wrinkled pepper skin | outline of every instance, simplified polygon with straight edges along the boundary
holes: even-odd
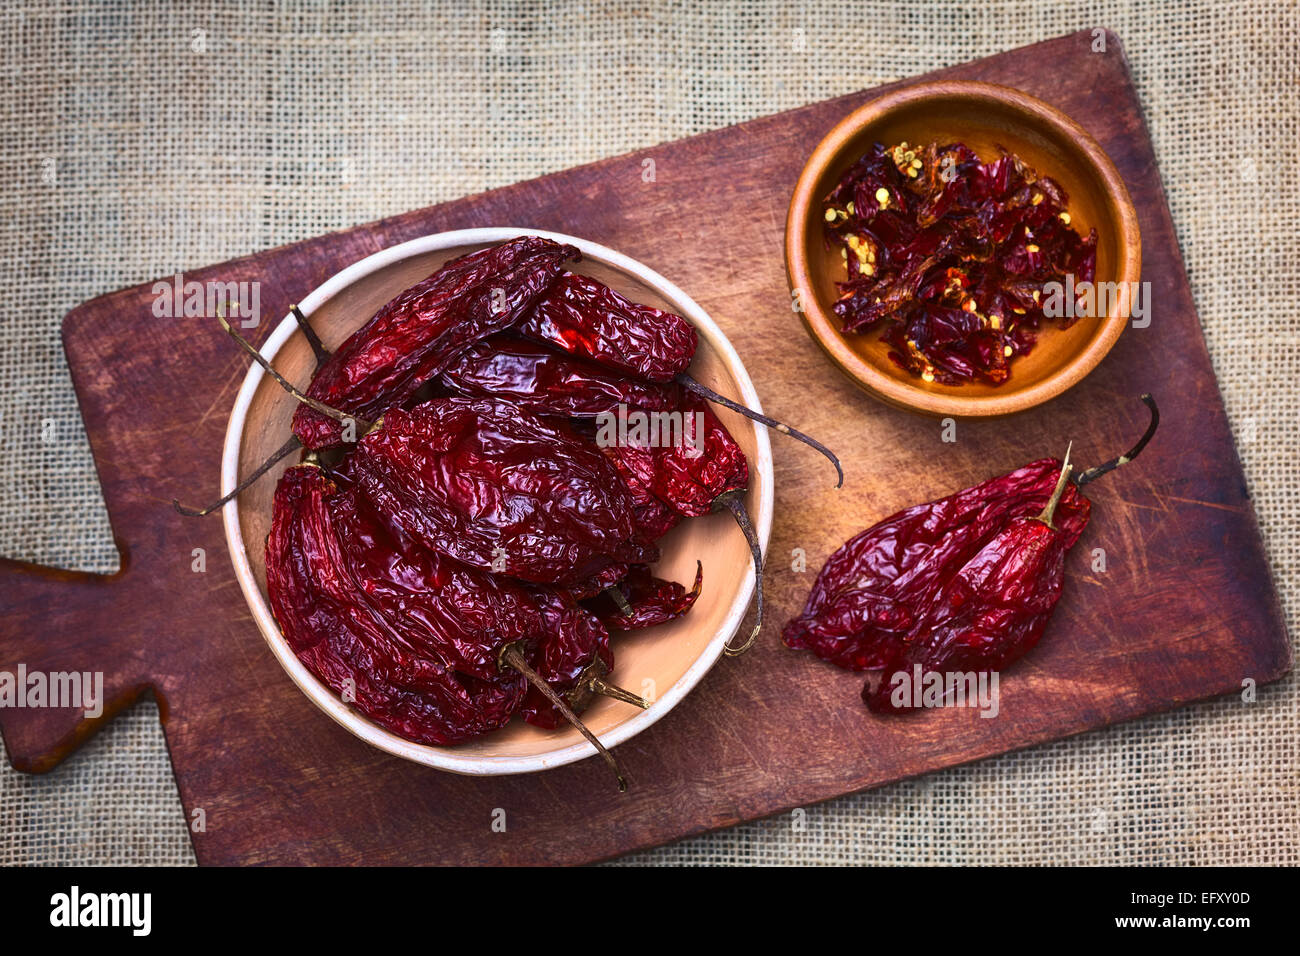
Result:
[[[594,448],[574,435],[563,422],[541,419],[506,401],[452,397],[431,400],[408,411],[393,408],[358,444],[350,464],[354,482],[373,510],[383,513],[424,546],[470,566],[531,582],[566,587],[588,581],[615,563],[654,562],[659,550],[637,533],[633,498],[613,466]]]
[[[698,598],[702,585],[702,564],[697,561],[697,572],[692,589],[688,592],[681,584],[655,577],[646,566],[638,565],[631,567],[626,576],[614,586],[622,595],[631,611],[625,611],[608,595],[602,594],[586,602],[605,627],[621,630],[633,630],[647,628],[668,622],[687,613]]]
[[[457,671],[432,642],[412,642],[410,628],[404,633],[365,595],[349,567],[350,552],[339,532],[339,521],[362,520],[337,493],[337,487],[318,467],[296,466],[285,471],[276,490],[272,522],[266,550],[267,584],[272,610],[289,646],[313,674],[374,722],[415,742],[443,745],[461,742],[504,726],[524,698],[525,680],[517,674],[499,674],[488,681]],[[353,531],[366,535],[359,525]]]
[[[598,656],[603,665],[603,673],[612,670],[614,665],[607,629],[588,610],[555,600],[553,593],[550,599],[540,602],[543,637],[528,656],[530,664],[544,680],[562,696],[574,688],[581,676]],[[529,685],[520,712],[526,722],[547,729],[553,729],[565,723],[565,719],[539,690]],[[570,707],[579,713],[583,708],[570,698]],[[583,615],[581,626],[576,626],[572,619],[576,615]]]
[[[408,401],[423,384],[441,373],[461,351],[483,338],[518,322],[549,290],[561,274],[563,263],[581,257],[577,249],[537,237],[524,237],[460,257],[388,302],[320,367],[307,392],[308,396],[344,413],[372,422],[390,407]],[[294,414],[293,433],[308,450],[339,445],[344,436],[342,424],[303,404]]]
[[[710,513],[718,496],[725,492],[747,488],[749,476],[746,456],[704,399],[687,391],[678,405],[690,424],[689,441],[677,444],[655,446],[602,443],[601,449],[615,465],[628,486],[642,490],[673,509],[679,517],[697,517]],[[698,444],[702,451],[696,456],[693,446],[696,442],[694,428],[697,421],[702,423]]]
[[[268,588],[277,620],[291,646],[309,668],[339,694],[354,680],[356,707],[380,724],[416,742],[444,744],[475,737],[504,725],[517,710],[530,722],[553,728],[563,719],[517,672],[499,669],[497,657],[505,645],[523,641],[529,662],[561,695],[572,688],[585,667],[598,656],[607,671],[614,666],[607,632],[594,615],[560,592],[477,571],[428,550],[391,529],[349,488],[341,488],[318,468],[301,466],[287,470],[278,488],[267,552]],[[321,588],[333,596],[322,601]]]
[[[903,510],[855,536],[829,558],[817,578],[803,613],[785,626],[782,638],[789,647],[810,649],[818,656],[848,670],[875,670],[888,666],[907,637],[926,625],[928,611],[939,604],[945,587],[1011,520],[1036,516],[1048,503],[1060,473],[1061,461],[1044,459],[929,503]],[[1089,503],[1071,483],[1059,503],[1053,523],[1061,530],[1065,550],[1072,546],[1087,524]]]
[[[591,361],[624,374],[655,382],[669,382],[689,366],[698,345],[697,335],[692,325],[679,315],[632,302],[599,281],[582,275],[567,273],[559,279],[531,313],[516,326],[521,335]]]
[[[680,389],[676,386],[639,381],[582,359],[556,351],[542,344],[506,334],[498,334],[484,340],[461,353],[442,375],[442,383],[457,394],[508,399],[535,414],[570,418],[591,419],[617,409],[620,404],[649,411],[666,411],[675,408],[680,400]]]
[[[900,673],[911,683],[919,666],[921,674],[974,673],[999,671],[1037,645],[1060,597],[1065,573],[1065,555],[1078,533],[1050,526],[1035,517],[1016,517],[990,539],[946,582],[936,602],[900,644],[895,644],[874,688],[868,683],[861,695],[871,710],[887,714],[919,706],[913,695],[894,692],[901,683],[893,676]],[[1080,505],[1073,507],[1072,526],[1087,518],[1087,501],[1079,496]]]

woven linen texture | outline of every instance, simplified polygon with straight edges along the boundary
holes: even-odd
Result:
[[[81,301],[110,290],[1084,29],[1105,25],[1124,40],[1153,138],[1195,295],[1292,633],[1300,605],[1300,428],[1300,269],[1300,179],[1294,173],[1300,109],[1296,4],[1285,2],[952,3],[776,2],[730,3],[144,3],[131,5],[67,2],[6,6],[0,17],[6,92],[0,99],[0,261],[6,293],[0,304],[0,554],[51,565],[110,572],[117,560],[58,337],[60,318]],[[628,863],[938,863],[1237,864],[1300,863],[1297,681],[1292,677],[1261,691],[1257,703],[1223,699],[807,809],[800,829],[785,815],[625,858]],[[42,777],[21,776],[0,760],[0,863],[193,863],[155,705],[136,706],[57,770]]]

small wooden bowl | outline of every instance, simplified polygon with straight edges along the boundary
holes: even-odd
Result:
[[[1130,285],[1140,279],[1141,241],[1135,210],[1119,173],[1094,139],[1073,121],[1046,103],[1012,89],[987,83],[944,81],[907,87],[874,100],[845,117],[816,147],[797,181],[786,223],[786,265],[792,289],[799,291],[804,327],[837,367],[867,392],[890,404],[935,416],[994,417],[1026,410],[1057,396],[1082,380],[1108,353],[1127,324]],[[836,283],[846,277],[841,257],[823,241],[823,201],[849,167],[877,141],[889,146],[904,141],[919,145],[934,141],[965,143],[987,162],[1002,146],[1065,187],[1073,227],[1086,236],[1091,227],[1098,231],[1096,280],[1123,283],[1124,294],[1112,299],[1107,315],[1081,319],[1064,331],[1044,322],[1034,350],[1013,360],[1010,379],[998,386],[977,382],[953,386],[925,382],[893,364],[878,332],[844,333],[830,308],[837,298]]]
[[[583,714],[584,721],[608,748],[624,742],[660,719],[688,693],[716,661],[747,615],[754,586],[749,548],[729,514],[721,513],[685,521],[662,539],[658,575],[691,586],[698,558],[704,563],[701,595],[688,615],[659,627],[612,636],[615,665],[610,680],[655,700],[648,711],[601,697]],[[524,234],[543,236],[579,247],[584,258],[572,267],[609,285],[632,299],[676,312],[692,322],[699,335],[699,347],[689,373],[712,388],[757,410],[759,397],[735,350],[702,308],[676,286],[649,268],[608,248],[571,236],[525,228],[484,228],[441,233],[391,247],[351,265],[299,301],[327,348],[335,348],[387,301],[454,257]],[[594,748],[571,727],[546,732],[517,719],[497,732],[456,746],[438,747],[411,742],[367,720],[312,675],[287,645],[272,615],[267,597],[264,555],[274,489],[288,459],[222,509],[227,542],[241,590],[269,647],[290,678],[321,710],[358,737],[387,752],[426,765],[462,774],[483,775],[524,773],[556,767],[595,754]],[[254,363],[239,391],[224,440],[221,480],[224,494],[286,440],[296,403]],[[773,472],[767,430],[721,407],[714,409],[751,462],[751,480],[746,502],[765,550],[773,517]],[[285,317],[260,350],[288,380],[301,384],[310,380],[314,363],[311,350],[292,317]]]

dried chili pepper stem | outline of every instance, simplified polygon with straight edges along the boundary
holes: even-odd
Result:
[[[172,502],[176,512],[187,517],[203,517],[222,507],[261,477],[282,459],[302,445],[296,437],[292,437],[270,456],[230,492],[203,509],[192,509],[182,505],[174,498]]]
[[[1157,430],[1160,420],[1158,406],[1150,393],[1141,395],[1141,401],[1148,407],[1150,418],[1148,426],[1142,437],[1134,447],[1122,455],[1082,473],[1075,480],[1076,486],[1080,488],[1099,477],[1137,458],[1145,448]]]
[[[644,710],[648,710],[652,704],[644,698],[616,685],[610,684],[599,677],[592,676],[585,684],[592,692],[618,701],[636,706]]]
[[[572,711],[567,704],[546,681],[541,678],[526,661],[519,647],[519,642],[514,642],[503,647],[498,657],[500,664],[514,669],[527,679],[597,750],[616,775],[620,792],[625,792],[627,788],[626,778],[616,758],[603,746],[599,740]]]
[[[222,507],[265,474],[277,463],[302,445],[296,437],[291,437],[281,448],[274,452],[228,494],[223,496],[208,506],[201,509],[194,509],[181,505],[177,499],[173,499],[173,506],[177,512],[187,517],[203,517]],[[315,356],[317,370],[330,354],[323,346],[319,338],[298,306],[295,304],[290,306],[290,310],[311,347]]]
[[[679,373],[674,380],[683,387],[699,395],[709,401],[723,406],[765,426],[795,439],[815,449],[825,456],[836,468],[838,479],[836,488],[842,487],[844,474],[842,467],[836,455],[821,443],[804,433],[768,416],[748,408],[712,390],[685,373]]]
[[[604,588],[605,592],[624,615],[632,615],[633,609],[620,589],[614,585]]]
[[[375,424],[364,419],[346,414],[304,394],[280,375],[262,355],[228,323],[223,315],[218,315],[218,319],[225,330],[276,382],[298,401],[331,418],[344,424],[353,423],[364,431],[368,430]]]
[[[598,654],[584,669],[572,688],[564,695],[566,700],[572,707],[585,708],[594,694],[604,696],[645,709],[651,708],[651,702],[640,696],[602,679],[610,672]]]
[[[289,309],[295,319],[300,330],[308,342],[313,352],[316,362],[317,369],[330,358],[331,353],[325,349],[319,337],[299,308],[297,304],[292,304]]]
[[[1056,530],[1052,522],[1057,507],[1063,494],[1072,470],[1070,462],[1071,442],[1067,448],[1059,477],[1049,501],[1040,514],[1034,519],[1040,521],[1052,530]]]
[[[759,540],[743,500],[745,489],[737,489],[720,494],[713,502],[714,510],[726,509],[730,512],[744,535],[750,547],[754,567],[755,589],[756,623],[747,640],[738,647],[732,647],[729,643],[724,646],[724,655],[731,657],[738,656],[746,652],[755,642],[762,628],[764,609],[763,586],[763,556]]]

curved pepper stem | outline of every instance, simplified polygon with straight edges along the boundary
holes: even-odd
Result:
[[[1048,528],[1055,530],[1052,520],[1056,509],[1061,499],[1072,470],[1070,462],[1071,442],[1068,446],[1058,480],[1053,492],[1042,512],[1034,518],[1045,524]]]
[[[295,437],[291,437],[281,448],[274,452],[228,494],[202,509],[194,509],[181,505],[177,499],[172,499],[173,506],[177,512],[186,517],[203,517],[222,507],[265,474],[276,464],[301,445],[300,441]],[[332,353],[325,349],[315,331],[297,305],[290,305],[290,310],[315,355],[317,371]],[[226,331],[232,331],[228,325]]]
[[[1080,488],[1099,477],[1137,458],[1145,448],[1157,430],[1160,419],[1158,406],[1150,393],[1140,396],[1150,413],[1150,419],[1147,429],[1136,445],[1127,452],[1107,462],[1081,473],[1075,480],[1076,486]]]
[[[290,306],[290,311],[312,350],[316,363],[317,371],[331,357],[331,353],[325,349],[319,337],[296,303]]]
[[[373,423],[359,417],[349,415],[308,396],[283,378],[262,355],[227,322],[224,316],[219,314],[218,319],[225,331],[287,392],[298,401],[331,418],[344,424],[351,422],[361,427],[363,431],[373,427]]]
[[[836,455],[821,443],[808,435],[770,417],[748,408],[712,390],[685,373],[680,373],[674,378],[680,385],[711,402],[718,404],[776,431],[789,436],[815,449],[825,456],[833,465],[837,472],[838,479],[836,487],[842,487],[844,474],[842,467]]]
[[[731,657],[738,656],[746,652],[755,642],[762,628],[764,612],[763,579],[763,555],[757,534],[743,500],[745,489],[736,489],[719,495],[713,502],[714,511],[724,508],[730,512],[744,535],[750,547],[754,567],[755,589],[756,623],[747,640],[740,646],[734,647],[729,643],[724,646],[724,655]]]
[[[185,517],[203,517],[222,507],[265,474],[276,464],[300,446],[299,440],[292,436],[286,443],[273,453],[230,492],[203,509],[194,509],[181,505],[177,499],[173,499],[172,503],[176,511]]]
[[[618,761],[601,743],[598,739],[573,712],[568,705],[542,677],[526,662],[517,642],[505,646],[501,651],[499,657],[500,664],[510,667],[525,677],[596,749],[616,775],[620,792],[625,792],[627,788],[626,778]]]

